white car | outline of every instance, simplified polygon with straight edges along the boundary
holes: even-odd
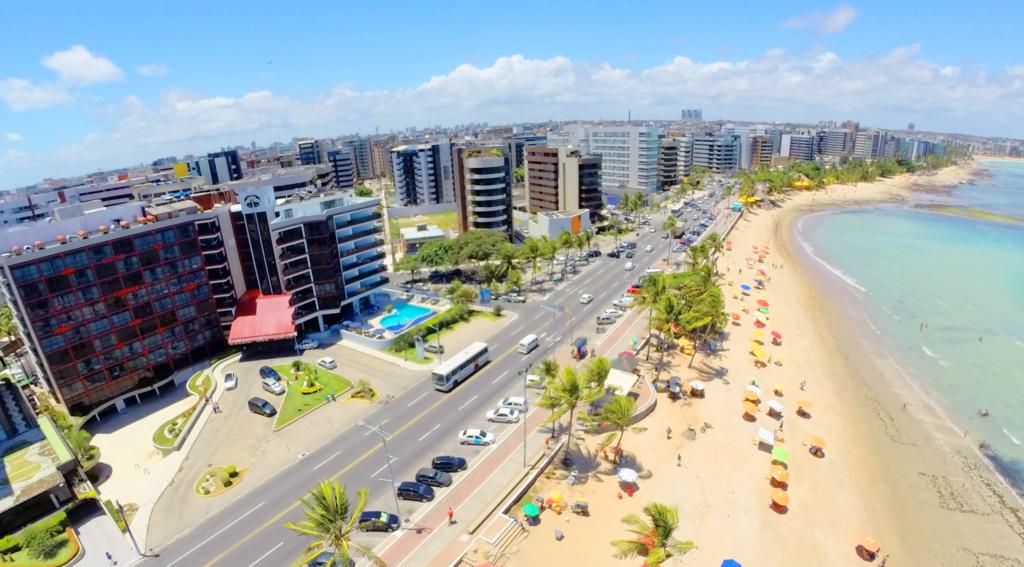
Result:
[[[238,383],[237,376],[231,372],[227,372],[224,377],[224,386],[225,390],[232,390],[237,388]]]
[[[323,357],[317,360],[318,365],[326,369],[331,370],[336,369],[337,365],[334,359],[330,357]]]
[[[621,317],[624,313],[617,309],[610,308],[603,311],[601,315],[606,315],[615,318]]]
[[[510,396],[503,399],[498,403],[497,407],[502,408],[508,408],[524,412],[528,410],[528,402],[524,397],[518,396]]]
[[[594,298],[591,294],[584,294],[580,296],[579,302],[582,304],[588,304],[592,302]]]
[[[631,262],[627,262],[624,267],[625,271],[630,271],[636,268],[635,264]]]
[[[620,308],[628,308],[636,301],[632,296],[624,295],[614,302],[613,303],[614,306]]]
[[[650,227],[648,231],[650,233],[655,233],[656,231],[657,230],[653,227]]]
[[[520,412],[517,410],[502,407],[491,410],[486,414],[487,421],[499,423],[518,423],[520,416]]]
[[[311,339],[304,339],[303,341],[299,342],[297,346],[301,350],[305,350],[314,349],[318,347],[318,341]]]
[[[493,444],[496,438],[492,433],[478,429],[467,429],[460,432],[459,437],[459,443],[463,445],[476,445],[481,446]]]
[[[648,244],[645,248],[645,251],[648,252],[653,252],[654,248],[653,245]]]
[[[539,375],[533,374],[528,374],[526,378],[526,385],[531,388],[540,389],[544,389],[546,385],[546,381],[544,377]]]

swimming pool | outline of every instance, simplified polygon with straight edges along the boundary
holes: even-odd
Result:
[[[398,332],[409,326],[421,323],[435,314],[434,310],[404,302],[396,302],[392,304],[393,312],[381,318],[379,322],[380,326],[392,332]]]

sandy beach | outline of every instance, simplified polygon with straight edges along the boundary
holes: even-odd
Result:
[[[957,431],[847,323],[850,315],[829,291],[826,275],[792,240],[793,221],[818,209],[906,199],[913,189],[950,186],[970,176],[970,166],[950,168],[927,176],[903,176],[874,183],[789,194],[776,208],[758,208],[745,215],[728,238],[732,247],[717,262],[724,279],[728,311],[742,313],[739,323],[729,326],[727,343],[714,355],[698,357],[689,369],[689,357],[677,353],[668,359],[672,367],[661,375],[706,381],[707,398],[672,401],[660,393],[657,410],[624,435],[623,448],[641,472],[638,494],[621,497],[614,466],[603,459],[584,484],[570,487],[555,473],[537,483],[538,492],[560,489],[566,499],[587,498],[593,512],[589,518],[546,511],[506,565],[637,565],[641,560],[615,560],[609,540],[628,537],[620,518],[652,501],[678,506],[681,517],[677,538],[694,540],[698,549],[667,564],[714,566],[731,557],[745,566],[866,565],[856,552],[859,533],[870,532],[882,546],[875,566],[888,556],[886,565],[973,566],[1024,566],[1024,519],[1019,502],[979,457],[971,442]],[[789,506],[784,511],[771,507],[770,454],[753,442],[759,427],[780,433],[789,454]],[[781,332],[782,345],[763,340],[773,362],[763,369],[754,368],[751,347],[755,301],[763,298],[770,303],[766,332]],[[738,285],[750,282],[756,269],[747,264],[754,246],[767,247],[765,289],[743,296]],[[743,418],[743,392],[754,376],[765,393],[754,423]],[[827,441],[824,459],[810,454],[808,442],[813,434]],[[763,412],[769,398],[785,405],[781,420]],[[813,402],[809,419],[795,415],[797,399]],[[562,542],[552,537],[556,529],[565,533]],[[782,397],[771,391],[780,384]]]

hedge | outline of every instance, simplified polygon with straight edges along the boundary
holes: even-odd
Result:
[[[5,554],[14,553],[20,550],[22,545],[21,538],[25,531],[31,528],[36,527],[47,531],[51,537],[56,537],[63,533],[69,524],[65,511],[59,511],[24,528],[13,534],[0,538],[0,554]]]

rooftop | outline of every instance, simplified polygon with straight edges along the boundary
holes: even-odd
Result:
[[[446,232],[436,225],[419,225],[411,227],[406,227],[401,229],[401,236],[403,240],[408,241],[443,238],[447,236]]]
[[[57,469],[63,465],[74,460],[74,456],[67,447],[55,425],[48,416],[41,416],[38,421],[39,427],[30,430],[0,445],[0,467],[0,514],[64,482],[63,476]]]

